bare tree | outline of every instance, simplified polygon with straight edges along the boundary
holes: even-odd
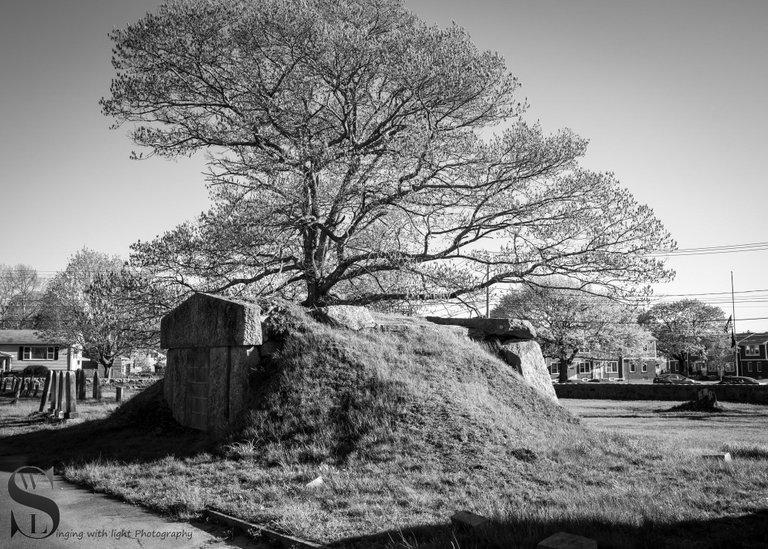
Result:
[[[672,276],[650,252],[675,246],[662,224],[610,175],[581,170],[575,161],[584,153],[586,142],[565,129],[549,137],[520,119],[527,106],[516,96],[519,84],[497,54],[478,51],[464,31],[456,26],[443,30],[425,25],[395,0],[189,0],[166,4],[136,23],[113,32],[115,78],[101,108],[119,124],[130,123],[133,141],[151,153],[175,158],[205,151],[209,154],[208,181],[213,203],[210,211],[150,242],[135,244],[132,263],[151,272],[155,281],[220,292],[283,293],[308,305],[458,298],[501,282],[516,282],[556,273],[617,291]],[[498,255],[479,253],[491,242],[502,243]]]
[[[31,328],[34,322],[34,318],[39,310],[39,304],[45,284],[33,267],[20,264],[12,267],[0,264],[0,328],[13,329]]]

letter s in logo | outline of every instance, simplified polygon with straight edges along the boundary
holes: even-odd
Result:
[[[29,538],[36,539],[43,539],[53,534],[59,525],[60,513],[57,504],[51,499],[36,493],[38,486],[42,487],[46,486],[37,482],[47,479],[51,489],[54,489],[52,468],[46,471],[30,466],[25,466],[14,471],[8,482],[8,491],[11,498],[17,503],[44,513],[50,517],[50,522],[38,520],[38,513],[29,513],[29,523],[23,522],[23,526],[28,526],[28,530],[19,526],[13,511],[11,511],[11,538],[18,532]],[[22,487],[17,482],[17,477],[21,480]]]

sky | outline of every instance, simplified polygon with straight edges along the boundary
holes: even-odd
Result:
[[[405,0],[405,5],[428,23],[446,27],[454,22],[467,30],[480,49],[498,51],[522,83],[521,94],[530,104],[525,120],[539,122],[548,133],[566,127],[591,141],[583,165],[591,170],[613,172],[641,203],[649,205],[684,250],[699,250],[671,255],[667,264],[678,272],[674,282],[653,287],[659,300],[693,297],[722,306],[729,316],[732,271],[736,296],[736,330],[768,331],[768,195],[763,158],[768,148],[768,3],[761,0],[503,0]],[[129,160],[133,146],[125,128],[110,129],[111,121],[102,115],[97,101],[108,93],[112,76],[110,30],[131,23],[161,3],[151,0],[0,0],[0,265],[28,264],[47,277],[65,267],[69,257],[83,247],[127,257],[131,243],[148,240],[207,209],[202,158]]]

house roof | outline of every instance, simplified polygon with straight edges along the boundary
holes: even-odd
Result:
[[[768,341],[768,332],[763,332],[761,333],[744,333],[735,335],[737,341],[739,345],[757,345],[765,343]]]
[[[0,330],[0,345],[44,344],[60,344],[60,342],[44,338],[39,336],[37,330]]]

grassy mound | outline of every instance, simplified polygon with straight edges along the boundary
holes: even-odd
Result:
[[[449,330],[413,321],[397,332],[366,331],[356,332],[321,325],[300,310],[283,310],[266,324],[268,332],[278,333],[283,347],[253,375],[250,410],[235,438],[251,442],[260,451],[248,453],[270,464],[330,464],[377,463],[400,459],[437,460],[449,470],[488,466],[493,462],[515,461],[520,449],[536,443],[543,434],[571,428],[574,421],[560,406],[540,396],[507,365],[489,354],[479,345]]]

